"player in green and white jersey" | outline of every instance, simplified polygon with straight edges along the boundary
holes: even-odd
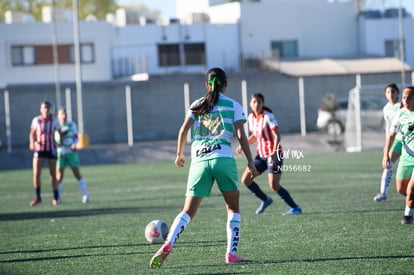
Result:
[[[393,170],[394,166],[401,154],[402,144],[401,139],[401,135],[397,134],[390,153],[390,162],[387,168],[383,170],[381,178],[380,187],[380,192],[374,196],[373,200],[378,202],[381,201],[385,201],[387,198],[390,183],[392,178]],[[399,96],[399,89],[397,85],[393,83],[386,85],[385,92],[385,96],[388,102],[384,107],[383,111],[385,127],[385,137],[389,136],[391,125],[396,113],[400,110],[401,106],[401,102],[398,102]]]
[[[400,223],[405,224],[410,224],[413,222],[414,210],[414,86],[406,87],[403,91],[402,100],[405,108],[401,109],[392,123],[391,132],[387,138],[384,148],[383,162],[382,162],[384,170],[390,165],[390,150],[397,134],[400,133],[401,135],[403,147],[396,175],[396,186],[399,193],[405,196],[406,200],[406,205],[403,219]]]
[[[82,193],[82,203],[89,203],[89,198],[86,181],[81,176],[79,168],[80,164],[76,146],[78,142],[78,132],[77,125],[72,121],[67,121],[67,114],[65,108],[60,108],[57,117],[61,126],[61,130],[63,134],[63,142],[60,142],[60,136],[55,134],[55,138],[58,144],[60,144],[57,149],[57,157],[58,157],[56,166],[57,170],[57,174],[59,197],[59,202],[61,202],[61,197],[63,188],[63,184],[64,170],[66,166],[69,166],[78,182],[79,187]]]
[[[240,237],[239,185],[237,169],[231,145],[234,134],[237,138],[246,156],[250,170],[253,175],[257,174],[252,158],[248,141],[243,126],[246,120],[241,107],[239,103],[223,94],[227,86],[227,76],[221,68],[213,68],[208,71],[206,85],[207,91],[206,95],[192,104],[179,131],[177,145],[177,156],[175,162],[176,166],[183,167],[185,162],[184,147],[188,131],[192,128],[191,162],[187,185],[185,202],[181,212],[175,217],[165,242],[152,258],[150,262],[150,268],[159,268],[168,256],[177,240],[195,216],[204,197],[209,197],[215,181],[224,198],[227,214],[226,230],[227,234],[227,247],[224,259],[227,264],[244,261],[241,257],[237,255],[237,251]]]

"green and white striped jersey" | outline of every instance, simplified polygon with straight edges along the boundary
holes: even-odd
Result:
[[[393,122],[392,129],[394,133],[400,133],[402,138],[403,145],[403,149],[401,155],[399,165],[407,166],[410,165],[414,165],[414,112],[411,111],[403,107],[398,113]]]
[[[238,121],[246,121],[246,119],[240,104],[234,100],[220,93],[218,101],[210,113],[199,116],[194,115],[190,109],[187,113],[187,117],[193,119],[194,123],[192,131],[192,142],[191,151],[192,163],[196,162],[221,157],[233,157],[232,143],[234,128],[233,124]],[[199,98],[198,102],[204,100],[204,98]]]
[[[61,144],[65,147],[66,147],[70,148],[72,144],[77,144],[78,142],[78,131],[76,123],[71,121],[68,121],[61,125],[61,130],[63,134],[63,143],[60,142],[60,136],[58,132],[55,132],[55,139],[58,145],[58,147],[61,147],[60,143]]]

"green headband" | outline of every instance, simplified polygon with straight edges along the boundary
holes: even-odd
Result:
[[[216,81],[218,85],[221,86],[223,85],[222,81],[216,76],[212,77],[210,80],[209,79],[207,83],[209,84],[211,88],[210,92],[214,92],[215,88],[215,83]]]

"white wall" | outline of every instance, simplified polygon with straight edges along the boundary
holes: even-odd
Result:
[[[11,45],[52,45],[52,25],[43,23],[31,23],[29,24],[12,24],[8,25],[0,24],[0,48],[2,56],[4,59],[0,67],[0,83],[13,84],[40,83],[53,83],[55,79],[54,65],[18,66],[12,66],[11,61]],[[111,46],[112,26],[104,22],[96,22],[92,23],[80,22],[80,43],[93,43],[95,52],[95,64],[82,64],[82,78],[86,81],[99,81],[111,79]],[[58,44],[73,44],[73,27],[71,22],[58,22],[56,26]],[[75,81],[75,69],[74,64],[59,64],[59,77],[61,82],[71,82]]]
[[[263,54],[267,57],[271,57],[271,41],[294,39],[299,43],[299,58],[354,57],[360,54],[384,56],[384,40],[398,38],[398,27],[396,19],[367,20],[357,20],[353,1],[329,3],[325,0],[270,0],[257,2],[243,2],[240,6],[240,22],[231,24],[214,24],[202,23],[189,25],[173,24],[161,26],[153,24],[141,25],[128,25],[124,27],[117,27],[105,22],[80,22],[80,35],[81,43],[93,42],[95,49],[95,64],[82,64],[82,80],[87,81],[112,81],[112,61],[120,59],[135,59],[140,67],[138,72],[144,71],[150,74],[185,73],[202,73],[208,68],[218,66],[237,73],[240,69],[240,55],[243,54],[244,58],[260,58]],[[55,77],[53,64],[47,65],[12,67],[10,57],[10,46],[18,44],[25,45],[52,44],[52,25],[44,23],[25,23],[23,24],[0,24],[0,88],[14,84],[37,83],[54,83]],[[162,43],[182,43],[185,42],[195,42],[206,43],[206,64],[193,66],[159,67],[158,62],[158,53],[157,44]],[[407,63],[414,68],[414,18],[404,19]],[[71,22],[58,22],[57,27],[57,39],[59,44],[73,44],[73,28]],[[59,77],[62,82],[75,82],[75,69],[73,64],[59,65]],[[222,7],[236,7],[240,4],[230,3]]]
[[[242,51],[245,57],[250,58],[257,58],[263,53],[270,58],[271,50],[270,40],[298,40],[299,53],[299,57],[329,57],[353,55],[357,52],[357,46],[356,39],[357,27],[355,17],[355,10],[353,2],[342,2],[328,3],[324,0],[298,0],[292,1],[281,0],[277,1],[272,1],[245,3],[241,5],[241,27]]]
[[[229,69],[233,71],[238,71],[239,67],[239,51],[240,47],[239,43],[238,24],[214,24],[216,25],[202,23],[202,24],[185,25],[175,24],[164,26],[148,25],[144,26],[132,25],[121,28],[115,28],[113,38],[113,59],[133,57],[146,58],[148,72],[152,74],[160,74],[180,72],[187,73],[203,73],[206,67],[217,66],[221,66]],[[206,65],[179,66],[166,68],[158,66],[158,56],[157,45],[168,43],[180,43],[183,41],[187,43],[196,42],[205,43],[206,47]]]
[[[380,20],[375,20],[361,19],[361,25],[363,35],[363,39],[361,39],[361,46],[364,54],[384,56],[385,54],[385,40],[399,40],[399,25],[398,18],[384,18]],[[405,18],[403,21],[403,25],[405,45],[406,61],[411,67],[414,67],[414,18]]]

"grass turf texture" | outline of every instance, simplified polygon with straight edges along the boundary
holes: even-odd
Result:
[[[122,165],[84,166],[81,171],[88,183],[91,199],[91,203],[85,205],[81,203],[81,193],[70,171],[66,171],[62,203],[54,208],[46,167],[43,171],[42,203],[34,208],[28,205],[33,196],[30,170],[0,171],[0,242],[0,274],[414,274],[413,225],[400,225],[405,203],[403,197],[396,193],[393,179],[388,200],[380,203],[371,200],[379,188],[381,152],[370,151],[361,153],[351,153],[309,154],[297,160],[291,158],[285,160],[285,165],[305,165],[310,172],[284,172],[281,182],[303,209],[303,215],[284,217],[280,215],[289,209],[273,192],[274,203],[262,215],[254,215],[260,201],[241,185],[241,206],[242,222],[239,254],[247,260],[242,264],[224,265],[226,242],[225,222],[226,216],[223,200],[215,185],[211,197],[204,200],[198,214],[180,238],[161,269],[153,270],[149,268],[149,260],[160,246],[147,243],[144,237],[144,228],[149,221],[160,218],[170,224],[182,207],[188,168],[176,168],[173,162]],[[267,177],[263,175],[256,180],[267,194],[271,194],[267,184]],[[245,160],[239,159],[238,163],[240,172],[244,169]]]

